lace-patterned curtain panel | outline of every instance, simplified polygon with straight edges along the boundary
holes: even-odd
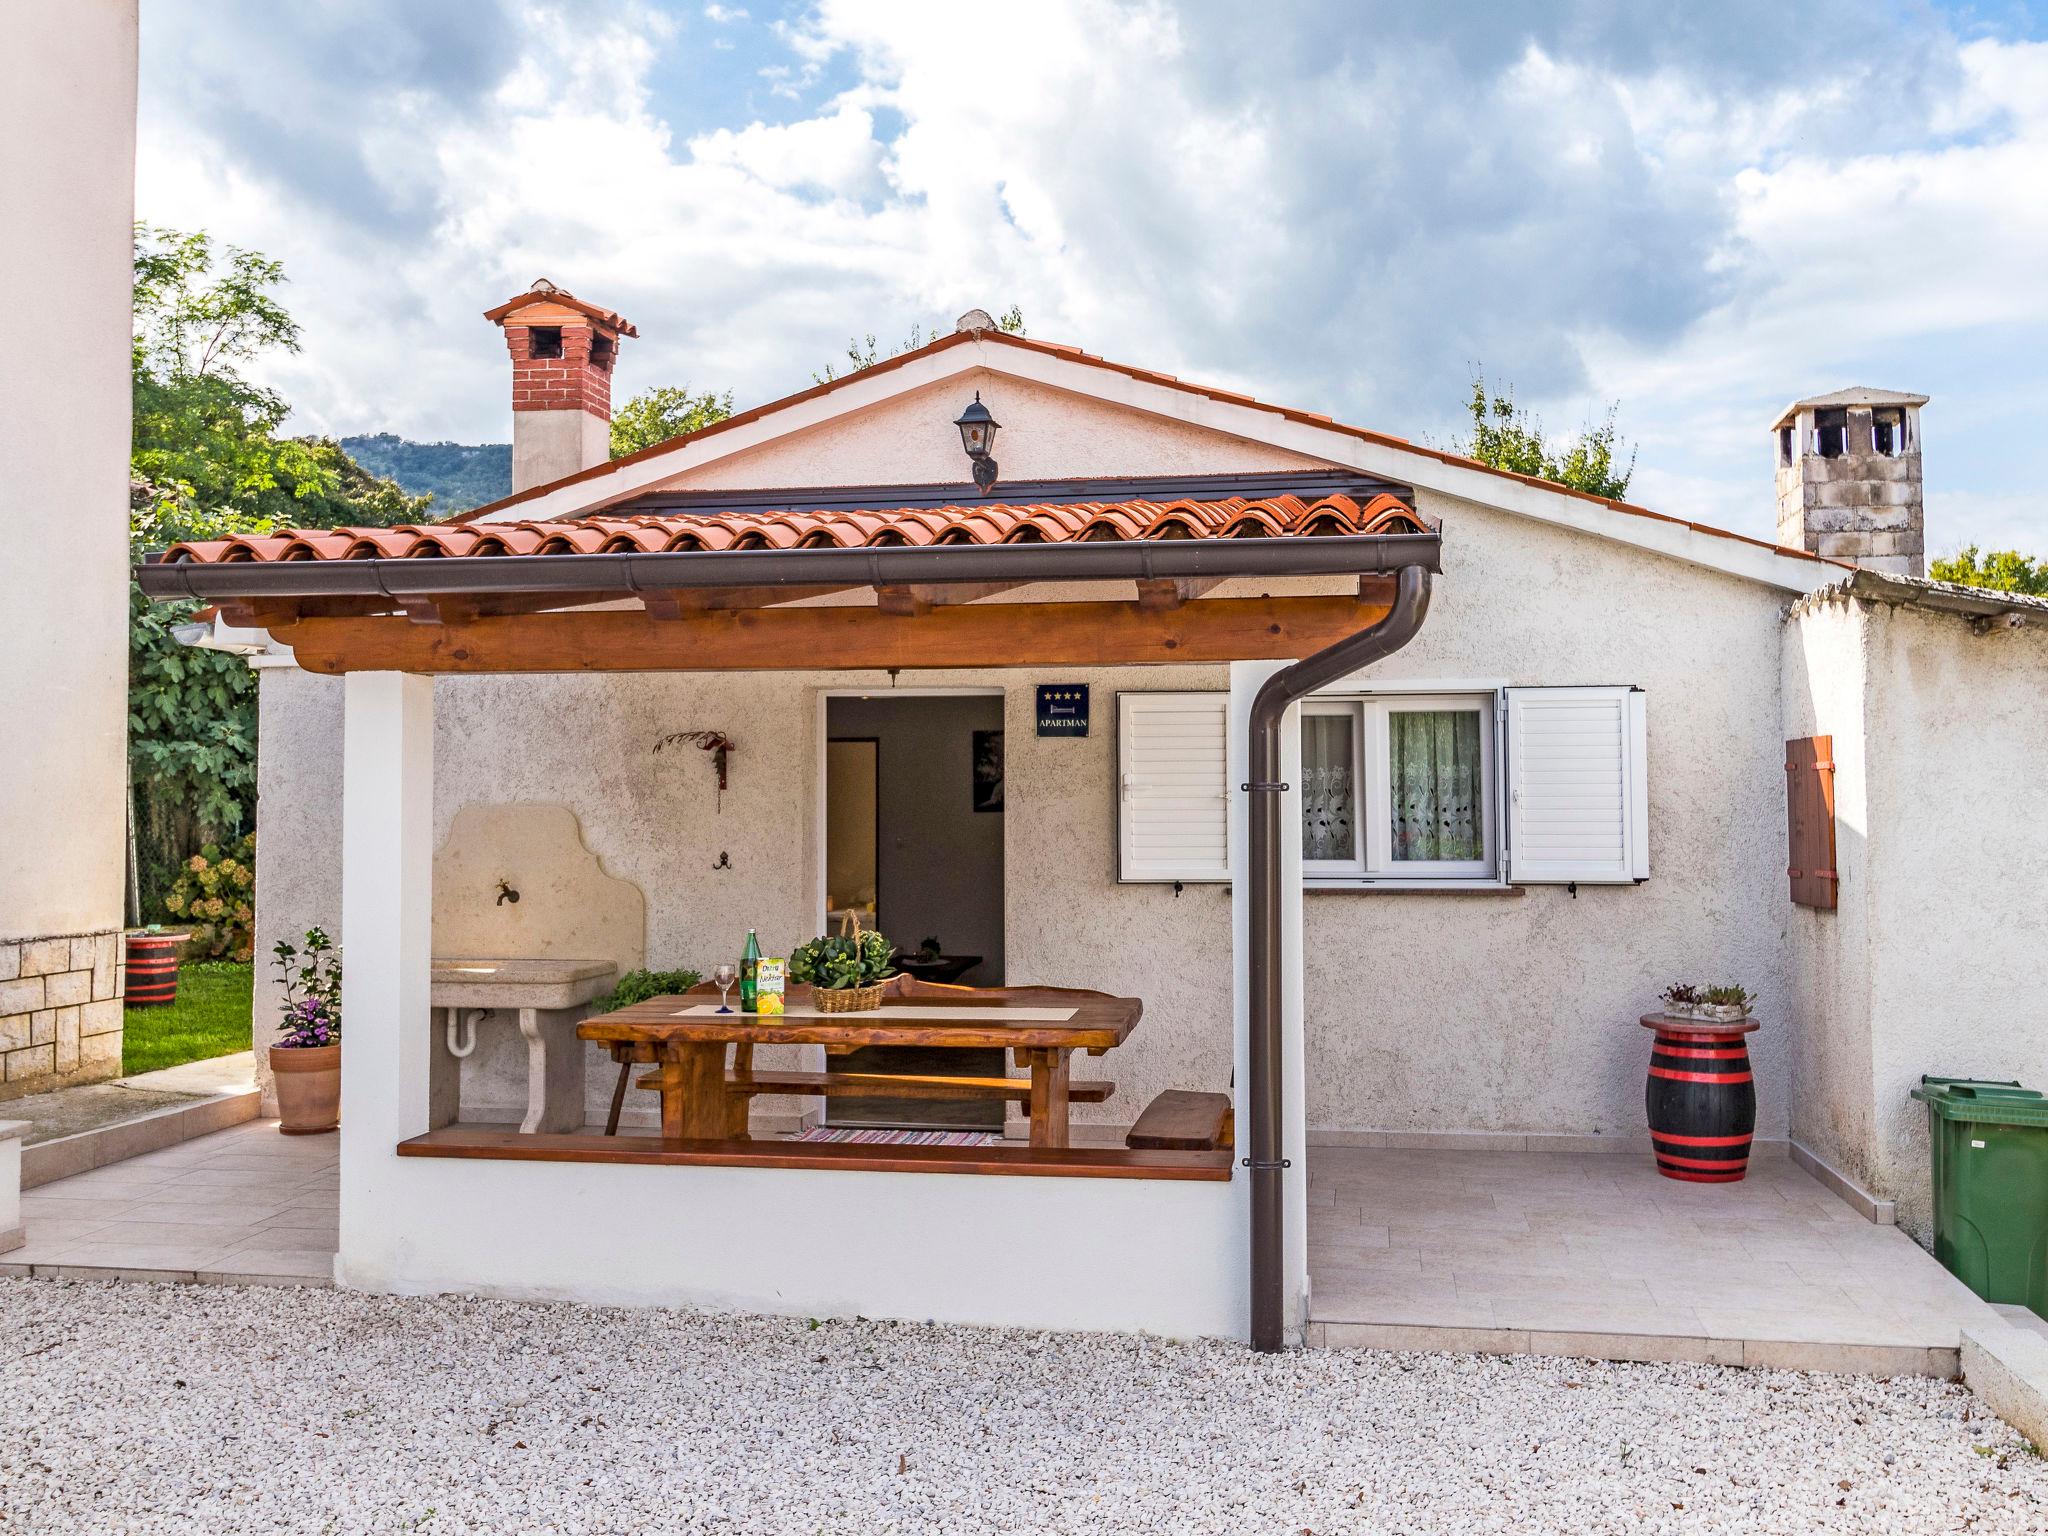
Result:
[[[1397,861],[1473,861],[1485,857],[1482,806],[1481,714],[1472,710],[1394,711],[1388,715],[1391,768],[1392,857]]]
[[[1353,719],[1350,715],[1304,714],[1302,721],[1302,796],[1303,858],[1307,860],[1354,860],[1358,855],[1356,839],[1357,807],[1352,741]]]

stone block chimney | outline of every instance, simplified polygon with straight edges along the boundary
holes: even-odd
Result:
[[[637,329],[617,313],[583,301],[542,277],[526,292],[484,313],[486,318],[502,327],[511,357],[513,425],[512,488],[514,493],[563,478],[608,460],[611,380],[621,338],[637,336]]]
[[[1924,506],[1919,411],[1929,396],[1868,388],[1850,388],[1794,403],[1783,412],[1774,426],[1779,543],[1889,574],[1922,576],[1925,569]]]

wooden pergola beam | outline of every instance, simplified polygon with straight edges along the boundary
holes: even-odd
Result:
[[[1209,599],[1158,612],[1127,601],[947,606],[908,620],[869,606],[709,610],[659,620],[642,611],[610,610],[489,617],[454,626],[414,624],[402,616],[308,618],[274,631],[307,670],[331,674],[368,670],[428,673],[680,672],[1085,666],[1204,663],[1304,657],[1384,618],[1389,606],[1341,595]]]
[[[877,606],[881,611],[900,617],[912,617],[925,614],[935,607],[970,603],[1026,584],[1013,582],[990,582],[986,583],[924,584],[876,587]]]
[[[769,586],[684,589],[645,592],[641,598],[646,610],[658,618],[672,620],[698,613],[763,608],[863,589],[858,586]]]
[[[1139,605],[1149,611],[1169,610],[1198,599],[1226,579],[1219,577],[1175,578],[1140,579],[1137,583]]]

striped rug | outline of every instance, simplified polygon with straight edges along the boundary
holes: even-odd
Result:
[[[1003,1138],[992,1133],[956,1130],[918,1130],[912,1129],[815,1127],[789,1139],[804,1142],[827,1142],[878,1145],[977,1146],[999,1144]]]

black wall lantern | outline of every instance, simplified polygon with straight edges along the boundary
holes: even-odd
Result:
[[[973,401],[954,422],[960,432],[963,448],[971,460],[973,479],[981,494],[988,495],[996,483],[998,466],[991,455],[993,442],[999,425],[981,402],[978,389]]]

